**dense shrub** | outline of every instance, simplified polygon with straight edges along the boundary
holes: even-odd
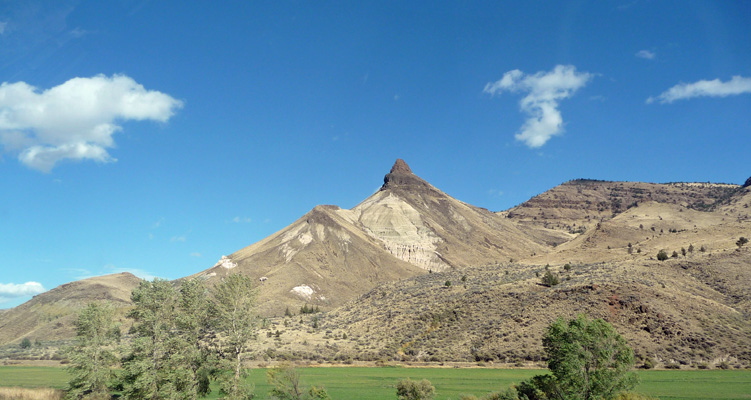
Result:
[[[396,387],[397,391],[397,398],[400,400],[432,400],[435,394],[435,387],[426,379],[419,381],[414,381],[409,378],[399,381]]]
[[[551,287],[559,284],[559,279],[556,275],[549,271],[546,271],[546,272],[541,279],[542,284],[546,286]]]

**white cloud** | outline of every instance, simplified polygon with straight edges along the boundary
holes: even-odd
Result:
[[[170,240],[170,242],[186,242],[186,236],[184,235],[180,235],[182,236],[173,236]]]
[[[701,80],[694,83],[681,83],[672,87],[656,97],[651,97],[646,100],[648,104],[657,101],[663,104],[672,102],[678,100],[688,99],[698,97],[725,97],[747,93],[751,93],[751,78],[738,76],[734,76],[730,81],[722,82],[718,79],[711,80]]]
[[[248,223],[252,222],[252,219],[248,217],[241,217],[237,216],[230,220],[234,223]]]
[[[4,34],[7,26],[7,22],[0,22],[0,35]]]
[[[538,148],[545,144],[552,136],[560,134],[563,130],[563,121],[558,106],[559,101],[570,97],[579,89],[585,86],[594,75],[586,72],[579,73],[574,66],[557,65],[551,72],[541,71],[533,75],[525,75],[521,70],[513,70],[505,73],[500,80],[486,84],[484,92],[495,95],[505,92],[525,92],[529,93],[520,102],[520,109],[530,116],[515,136],[518,141],[523,141],[529,148]]]
[[[640,50],[634,55],[637,57],[645,59],[651,60],[656,58],[656,53],[648,50]]]
[[[0,303],[7,301],[14,298],[30,296],[42,293],[46,291],[40,283],[31,281],[21,284],[16,284],[12,283],[6,284],[0,283]]]
[[[197,252],[193,252],[189,254],[192,257],[200,258],[202,256],[201,253]]]
[[[106,150],[115,146],[113,134],[122,130],[121,123],[126,120],[167,122],[184,103],[164,93],[148,90],[129,77],[122,75],[105,76],[98,75],[90,78],[73,78],[58,86],[42,91],[24,82],[9,83],[5,82],[0,85],[0,142],[6,151],[19,152],[18,159],[30,168],[48,172],[61,160],[92,160],[103,163],[116,161]]]

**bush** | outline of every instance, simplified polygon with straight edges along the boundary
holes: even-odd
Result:
[[[541,281],[544,286],[551,287],[559,284],[559,279],[556,275],[549,271],[548,271],[542,276]]]
[[[664,261],[668,259],[668,256],[665,250],[660,250],[657,255],[657,259],[660,261]]]
[[[32,345],[32,344],[29,338],[25,338],[21,341],[20,346],[23,349],[27,349],[31,347]]]
[[[646,358],[642,367],[642,368],[646,369],[650,369],[654,368],[654,361],[650,358]]]
[[[413,381],[408,378],[398,382],[396,387],[397,391],[397,398],[400,400],[431,400],[435,395],[435,389],[431,383],[426,379],[419,381]]]

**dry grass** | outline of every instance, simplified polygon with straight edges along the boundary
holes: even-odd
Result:
[[[65,392],[59,389],[45,388],[38,388],[34,389],[13,387],[0,387],[0,400],[59,400],[63,399]]]

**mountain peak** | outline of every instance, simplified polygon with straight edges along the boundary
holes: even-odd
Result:
[[[386,174],[384,178],[384,183],[380,190],[391,189],[399,187],[407,188],[407,187],[415,189],[418,188],[430,188],[430,185],[412,172],[410,168],[403,159],[397,159],[390,171],[390,173]]]
[[[398,158],[395,162],[390,171],[390,173],[407,173],[412,174],[412,172],[410,168],[406,162],[402,159]]]
[[[747,187],[751,186],[751,177],[749,177],[745,182],[742,187]],[[396,163],[392,169],[392,173],[394,170],[395,167],[396,169]],[[397,160],[397,164],[399,162],[400,160]]]

